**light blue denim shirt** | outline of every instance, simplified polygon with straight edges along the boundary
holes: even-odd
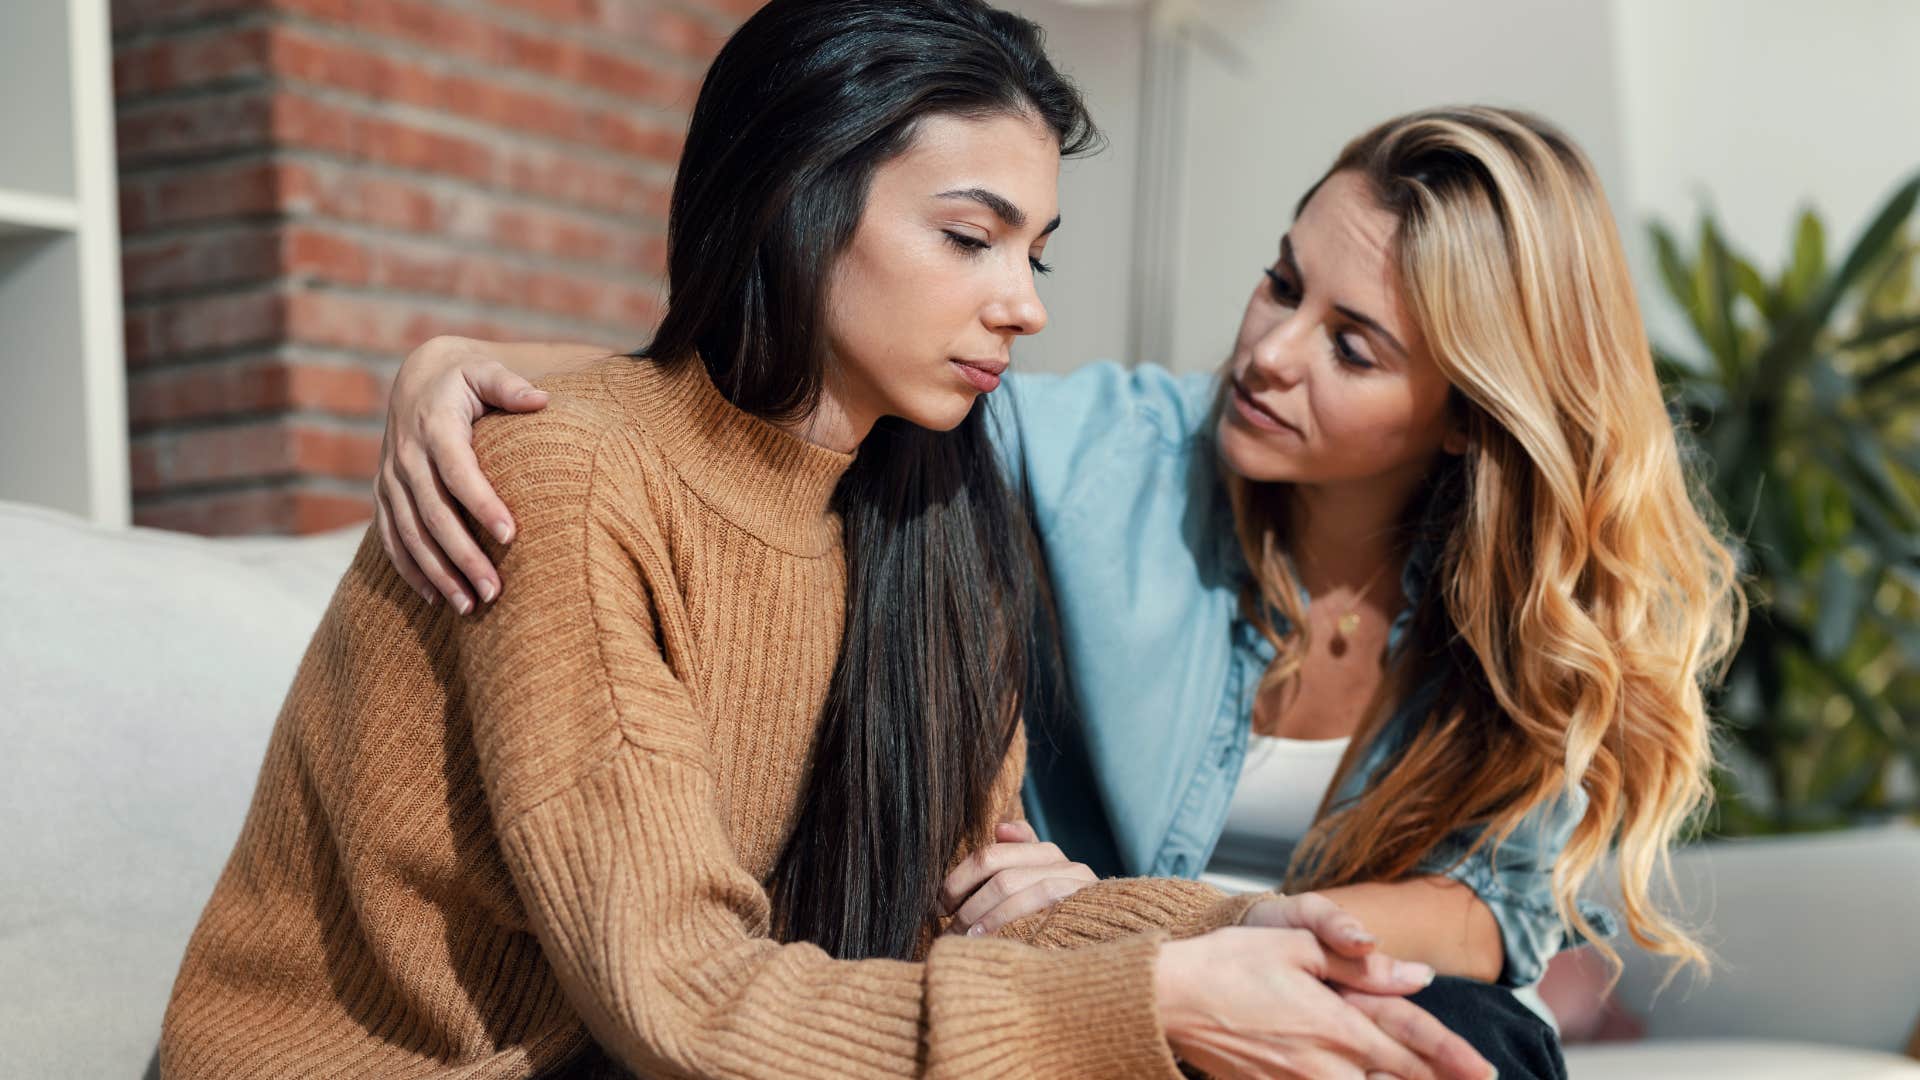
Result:
[[[1061,617],[1065,661],[1080,712],[1077,726],[1030,722],[1026,810],[1037,831],[1103,875],[1199,876],[1222,833],[1248,742],[1255,690],[1275,654],[1271,643],[1240,613],[1238,596],[1250,572],[1239,550],[1207,423],[1215,384],[1207,375],[1178,376],[1153,365],[1129,370],[1107,361],[1065,376],[1013,375],[988,401],[995,438],[1008,468],[1029,486]],[[1506,945],[1502,985],[1523,986],[1537,982],[1549,958],[1569,941],[1549,891],[1552,866],[1584,810],[1586,798],[1577,788],[1532,816],[1498,848],[1461,858],[1477,834],[1459,833],[1422,863],[1421,871],[1449,876],[1471,887],[1494,913]],[[1337,797],[1352,799],[1409,733],[1432,688],[1426,685],[1403,701]],[[1411,554],[1401,583],[1410,602],[1391,632],[1395,647],[1430,574],[1431,552]],[[1603,933],[1615,932],[1611,913],[1583,906],[1583,912]],[[1283,872],[1290,851],[1275,850],[1271,872]]]

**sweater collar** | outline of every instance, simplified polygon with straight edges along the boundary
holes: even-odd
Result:
[[[829,511],[834,490],[856,456],[817,446],[733,405],[719,393],[699,361],[660,362],[640,358],[632,362],[631,377],[647,383],[646,429],[693,493],[720,515],[771,546],[797,555],[816,556],[831,550],[840,540],[839,520]]]

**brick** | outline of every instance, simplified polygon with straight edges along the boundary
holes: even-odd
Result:
[[[262,10],[273,6],[273,0],[112,0],[110,7],[110,25],[114,35],[123,35],[205,20],[214,17]]]
[[[260,26],[224,27],[216,32],[184,38],[162,38],[124,46],[116,51],[113,66],[113,83],[116,95],[122,101],[135,100],[139,96],[240,79],[264,77],[268,72],[268,30]]]
[[[439,70],[425,62],[403,60],[289,28],[275,28],[269,35],[270,64],[275,75],[351,93],[379,102],[395,102],[441,112],[520,133],[535,133],[665,163],[678,159],[682,125],[642,124],[619,112],[591,106],[562,94],[525,91],[488,76]],[[593,81],[598,59],[575,45],[542,42],[554,52],[550,65],[578,72],[574,82]],[[645,80],[644,71],[628,71],[626,78]]]
[[[483,184],[493,181],[497,173],[493,151],[486,144],[464,137],[435,131],[375,115],[371,111],[324,102],[297,93],[285,92],[276,95],[271,103],[269,129],[275,144],[327,151],[353,159],[460,178]]]
[[[401,356],[439,332],[496,338],[643,338],[659,318],[671,176],[703,64],[754,2],[737,0],[114,0],[123,267],[135,516],[139,523],[211,533],[307,532],[366,520],[388,382]]]
[[[419,302],[337,292],[304,291],[288,296],[288,321],[285,340],[320,347],[349,350],[400,359],[427,339],[443,333],[491,339],[535,339],[551,335],[551,327],[534,320],[516,320],[508,313],[454,315],[423,310]]]
[[[279,273],[278,239],[274,229],[262,225],[208,234],[172,237],[159,241],[128,240],[122,250],[122,284],[127,298],[136,299],[185,290],[201,290],[220,285],[244,284],[271,279]]]
[[[295,425],[289,432],[292,467],[302,475],[331,477],[339,479],[371,481],[377,469],[382,440],[379,432],[349,431]]]
[[[246,424],[161,431],[140,436],[135,440],[136,494],[145,495],[168,489],[301,475],[370,481],[377,465],[381,440],[380,432],[346,430],[281,419],[269,419]]]
[[[370,281],[373,256],[365,247],[352,238],[320,228],[290,224],[278,234],[286,273],[297,278],[310,278],[337,284],[365,285]]]
[[[193,532],[206,535],[311,534],[363,523],[372,517],[372,497],[327,491],[264,487],[249,490],[136,501],[133,521],[142,526]]]
[[[151,486],[134,488],[137,496],[174,487],[202,485],[283,475],[290,471],[291,457],[287,432],[279,422],[268,421],[240,426],[168,431],[137,437],[133,445],[151,455],[151,464],[143,469]]]
[[[213,220],[269,214],[281,209],[284,166],[265,160],[185,166],[175,170],[121,178],[121,229],[128,236],[156,228]]]
[[[267,344],[282,340],[287,326],[286,297],[273,291],[192,297],[127,310],[127,361],[132,368],[200,352]]]
[[[346,495],[328,492],[310,491],[295,491],[289,494],[289,532],[298,535],[309,535],[367,523],[373,516],[372,495]]]
[[[383,415],[389,375],[362,365],[321,362],[284,355],[266,355],[180,368],[160,368],[136,373],[129,382],[129,417],[136,432],[167,424],[229,416],[296,410],[356,418],[376,418]]]
[[[262,87],[249,87],[190,100],[168,101],[153,105],[121,107],[116,128],[120,168],[171,159],[210,154],[264,146],[270,135],[270,94]]]

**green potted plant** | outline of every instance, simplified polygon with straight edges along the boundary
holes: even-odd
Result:
[[[1914,778],[1920,771],[1920,279],[1920,247],[1906,229],[1920,191],[1919,176],[1898,187],[1837,265],[1827,264],[1822,220],[1810,209],[1799,218],[1784,268],[1769,278],[1729,244],[1710,214],[1703,214],[1691,252],[1657,223],[1651,232],[1664,285],[1685,314],[1693,339],[1683,347],[1654,349],[1675,412],[1701,458],[1703,482],[1736,541],[1753,614],[1714,704],[1722,727],[1717,802],[1705,831],[1723,836],[1821,829],[1914,816],[1917,807]]]

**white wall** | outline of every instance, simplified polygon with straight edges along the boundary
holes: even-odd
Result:
[[[1140,115],[1139,82],[1146,17],[1139,8],[1095,8],[1051,0],[1007,0],[1003,5],[1033,19],[1047,29],[1049,50],[1057,65],[1079,85],[1110,145],[1098,155],[1064,162],[1061,181],[1062,229],[1049,244],[1047,260],[1056,273],[1041,282],[1039,291],[1049,310],[1050,324],[1046,332],[1015,344],[1015,363],[1023,369],[1063,371],[1094,359],[1129,357],[1127,312],[1130,268],[1135,253],[1134,202]]]
[[[1537,110],[1564,128],[1586,149],[1611,193],[1625,181],[1608,8],[1585,0],[1482,0],[1448,3],[1387,0],[1215,0],[1199,5],[1200,12],[1246,59],[1235,66],[1199,54],[1191,65],[1183,155],[1188,163],[1180,207],[1180,268],[1168,362],[1185,369],[1211,366],[1226,356],[1247,296],[1273,257],[1298,197],[1318,178],[1346,141],[1383,119],[1416,108],[1467,101]]]
[[[1731,238],[1767,272],[1784,261],[1791,224],[1803,205],[1812,204],[1826,221],[1830,254],[1838,256],[1898,182],[1920,170],[1920,4],[1905,0],[1614,0],[1629,174],[1637,227],[1654,215],[1690,236],[1700,207],[1710,205]]]
[[[1060,370],[1102,356],[1158,361],[1192,371],[1222,359],[1259,268],[1270,260],[1296,200],[1349,138],[1390,115],[1439,103],[1481,102],[1534,109],[1567,130],[1593,158],[1614,207],[1656,333],[1677,324],[1651,272],[1644,227],[1656,215],[1690,235],[1698,207],[1711,202],[1733,239],[1768,269],[1782,258],[1790,224],[1804,203],[1820,208],[1837,255],[1897,182],[1920,168],[1920,0],[1185,0],[1194,28],[1182,50],[1185,74],[1169,214],[1174,239],[1163,267],[1171,295],[1165,350],[1144,350],[1129,339],[1130,273],[1141,249],[1137,225],[1145,17],[1136,6],[1092,8],[1052,0],[1010,0],[1049,29],[1052,54],[1081,83],[1113,146],[1100,157],[1067,165],[1061,186],[1066,227],[1050,253],[1060,272],[1042,287],[1053,319],[1051,329],[1016,353],[1026,367]]]

